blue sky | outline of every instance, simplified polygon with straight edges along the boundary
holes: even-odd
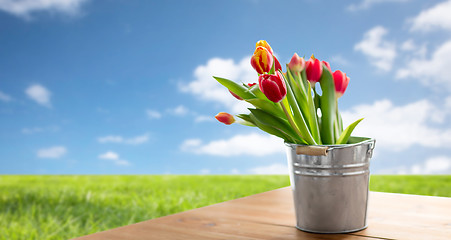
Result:
[[[239,82],[256,82],[256,76],[248,62],[257,41],[263,38],[269,42],[281,62],[287,63],[295,51],[302,56],[314,55],[331,63],[333,69],[343,70],[352,80],[339,105],[346,123],[365,116],[354,134],[377,138],[377,145],[371,168],[375,174],[451,174],[451,16],[451,1],[390,0],[316,1],[120,1],[78,0],[22,1],[0,0],[0,134],[0,174],[242,174],[287,173],[284,147],[281,141],[251,128],[235,124],[228,127],[214,120],[214,115],[222,111],[237,113],[247,110],[245,105],[237,101],[212,79],[212,75],[227,77]]]

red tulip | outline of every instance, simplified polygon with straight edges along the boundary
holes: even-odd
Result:
[[[336,70],[333,74],[334,83],[335,87],[336,97],[337,98],[341,97],[344,93],[345,92],[349,82],[350,78],[346,76],[347,75],[339,70]]]
[[[229,89],[229,91],[235,98],[239,100],[244,100],[242,98],[231,91]],[[251,87],[257,84],[255,83],[250,83],[246,84],[250,87]]]
[[[227,125],[229,125],[235,122],[235,120],[233,116],[234,115],[228,114],[230,113],[221,112],[219,113],[214,117],[218,120],[218,121],[223,123]]]
[[[271,54],[272,55],[273,55],[273,51],[270,45],[264,40],[261,40],[256,43],[256,48],[260,46],[266,48]]]
[[[273,75],[265,74],[259,76],[259,87],[260,89],[268,99],[276,103],[280,102],[286,95],[287,90],[286,87],[283,77],[280,73],[281,72],[277,72]]]
[[[331,73],[332,73],[332,71],[330,65],[327,61],[322,61],[323,64],[328,68]]]
[[[281,64],[280,63],[276,57],[274,55],[275,67],[275,71],[278,72],[280,70],[282,70]]]
[[[304,69],[305,65],[305,60],[297,55],[295,52],[289,63],[288,64],[289,69],[295,72],[300,72]]]
[[[264,74],[265,72],[269,72],[273,64],[273,56],[270,51],[269,51],[265,48],[261,46],[258,46],[255,51],[251,59],[251,64],[254,69],[260,74]]]
[[[320,79],[322,74],[322,63],[317,59],[310,58],[306,63],[306,68],[307,80],[311,82],[312,87],[317,81],[318,83]]]

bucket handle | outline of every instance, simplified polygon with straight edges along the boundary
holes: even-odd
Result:
[[[327,156],[327,154],[329,147],[325,146],[296,146],[296,154],[301,155],[320,156]]]
[[[319,146],[312,145],[302,146],[298,145],[297,147],[296,145],[296,154],[299,155],[321,156],[327,156],[328,152],[336,148],[337,147]],[[372,155],[372,154],[375,147],[375,140],[373,140],[370,144],[369,148],[367,152],[370,156],[371,159]]]

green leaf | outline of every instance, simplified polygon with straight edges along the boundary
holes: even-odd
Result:
[[[253,98],[255,99],[251,99],[245,100],[257,108],[261,109],[271,114],[275,115],[280,118],[285,119],[286,119],[286,117],[282,110],[274,103],[268,100],[264,100],[257,98]]]
[[[271,68],[268,74],[272,75],[273,74],[275,73],[275,63],[276,61],[274,55],[273,57],[273,63]]]
[[[253,94],[259,99],[263,100],[270,101],[264,94],[265,93],[262,93],[258,85],[259,84],[257,84],[253,86],[248,90]]]
[[[289,103],[289,107],[290,107],[293,114],[295,123],[297,126],[303,139],[309,144],[311,145],[315,145],[317,144],[313,138],[312,135],[302,114],[297,101],[296,100],[289,84],[286,85],[287,89],[287,98]],[[284,80],[287,81],[285,78],[284,76]]]
[[[295,139],[291,136],[269,125],[264,124],[261,122],[260,122],[251,112],[250,117],[257,127],[266,132],[272,135],[279,137],[283,139],[287,142],[298,143],[296,144],[300,144],[304,143],[300,141]]]
[[[256,124],[255,123],[251,118],[249,114],[237,114],[239,115],[235,115],[243,120],[241,121],[236,121],[240,124],[247,126],[256,127]]]
[[[338,139],[336,143],[337,144],[345,144],[347,143],[350,136],[353,130],[354,130],[358,123],[359,123],[364,119],[362,118],[361,118],[348,126],[342,133]]]
[[[300,78],[298,77],[300,77],[299,73],[298,73],[293,74],[289,69],[287,64],[287,76],[288,82],[295,93],[295,95],[297,94],[304,99],[306,99],[306,96],[307,92],[303,84],[301,86]]]
[[[307,79],[306,71],[305,66],[304,68],[301,72],[299,77],[301,78],[299,79],[300,83],[304,86],[305,90],[308,86],[307,82],[308,83],[309,81]]]
[[[332,74],[327,67],[323,66],[323,72],[320,80],[320,84],[322,92],[322,95],[320,96],[321,106],[320,104],[322,114],[321,121],[321,126],[320,131],[323,144],[335,144],[334,129],[334,123],[336,112],[335,108],[336,108],[335,88]]]
[[[296,133],[286,121],[280,118],[274,116],[262,110],[258,109],[252,109],[250,108],[251,113],[251,117],[254,121],[258,127],[260,123],[275,129],[283,133],[289,137],[288,141],[289,140],[300,140],[299,135],[298,137]],[[267,130],[261,129],[265,131]],[[283,138],[286,140],[288,139]]]
[[[249,90],[249,89],[233,81],[223,78],[213,76],[215,79],[229,90],[237,95],[243,99],[247,100],[248,99],[252,99],[257,97],[252,93]]]
[[[309,114],[309,119],[308,119],[310,130],[312,133],[313,137],[318,144],[322,144],[319,128],[318,118],[316,112],[316,110],[314,102],[312,95],[310,82],[307,82],[308,86],[308,91],[307,100],[308,100],[307,104],[309,108],[310,113]]]
[[[287,74],[287,80],[290,86],[299,107],[301,111],[303,117],[306,122],[310,132],[313,133],[313,122],[311,122],[312,118],[310,109],[309,104],[308,95],[310,92],[310,88],[309,86],[308,91],[305,90],[303,86],[300,85],[300,82],[296,81],[295,77],[292,74],[288,69]],[[316,135],[318,136],[313,136],[314,140],[319,143],[319,134]],[[316,131],[318,131],[317,128]]]
[[[353,144],[358,143],[372,139],[367,137],[362,137],[350,136],[347,142],[347,144]]]

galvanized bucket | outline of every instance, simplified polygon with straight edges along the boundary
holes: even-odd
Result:
[[[291,185],[292,189],[297,223],[296,227],[304,231],[318,233],[343,233],[359,231],[368,227],[366,218],[368,201],[369,166],[375,144],[375,139],[353,137],[349,140],[354,143],[345,145],[309,146],[286,143]]]

